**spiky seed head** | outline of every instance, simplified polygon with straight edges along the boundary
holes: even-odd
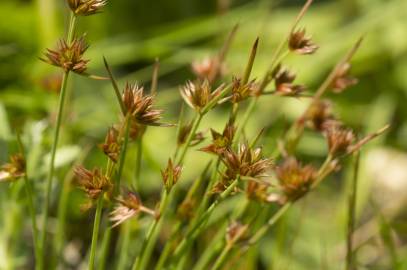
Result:
[[[199,112],[214,98],[219,95],[222,89],[221,86],[212,92],[210,84],[208,80],[204,80],[203,82],[199,81],[194,82],[188,81],[185,86],[180,89],[180,93],[182,97],[187,104],[189,106]]]
[[[305,28],[304,28],[292,32],[289,38],[289,40],[288,45],[290,50],[302,55],[311,54],[313,54],[319,47],[311,41],[311,36],[307,37],[306,36],[306,32]]]
[[[224,151],[221,158],[227,169],[224,178],[231,180],[236,179],[237,175],[244,176],[249,176],[255,178],[260,176],[266,173],[273,165],[271,160],[267,158],[263,158],[261,152],[261,148],[257,148],[251,149],[247,143],[244,143],[239,146],[236,152],[229,149]]]
[[[123,103],[127,112],[131,115],[133,120],[138,124],[144,125],[163,126],[157,121],[161,120],[162,110],[158,110],[153,108],[154,99],[154,95],[144,95],[144,88],[139,86],[136,84],[131,84],[127,83],[122,95]]]
[[[119,134],[118,130],[113,127],[110,127],[108,131],[105,140],[105,142],[99,145],[100,149],[115,163],[119,160],[118,159],[120,152],[121,143],[119,138]]]
[[[85,40],[85,35],[78,38],[74,38],[70,45],[65,39],[61,39],[58,43],[56,50],[48,49],[44,54],[45,57],[39,59],[52,65],[57,66],[61,68],[66,72],[71,71],[80,74],[85,72],[87,68],[87,63],[90,61],[83,59],[83,55],[89,46]]]
[[[312,103],[310,108],[305,116],[305,119],[311,128],[312,128],[319,131],[324,131],[333,126],[338,124],[338,123],[337,119],[336,121],[332,112],[332,105],[329,101],[325,100],[317,100]]]
[[[11,156],[10,157],[10,162],[5,164],[1,166],[0,171],[0,182],[13,181],[14,181],[24,176],[26,172],[26,162],[23,156],[23,155],[18,153]]]
[[[107,1],[105,0],[67,0],[69,6],[72,11],[75,15],[86,16],[92,15],[100,12],[102,8],[106,5]]]
[[[341,126],[332,126],[332,127],[326,130],[326,135],[330,154],[336,156],[347,152],[349,147],[351,146],[355,139],[355,136],[352,130]]]
[[[236,129],[232,122],[228,122],[225,127],[222,133],[222,134],[210,128],[211,132],[212,140],[212,144],[200,149],[200,150],[205,152],[210,153],[217,155],[222,155],[224,151],[225,151],[231,147]]]
[[[349,75],[351,64],[347,62],[340,66],[336,75],[331,85],[333,92],[337,93],[341,93],[342,92],[348,88],[358,83],[358,79]]]
[[[289,157],[284,160],[282,164],[276,168],[276,174],[281,188],[284,194],[286,200],[293,201],[297,200],[303,196],[309,191],[317,176],[317,170],[313,166],[309,165],[302,166],[294,157]]]
[[[273,71],[273,77],[275,84],[276,92],[281,95],[284,95],[295,96],[299,94],[305,90],[305,86],[293,83],[297,75],[286,68],[285,68],[280,65],[278,65]]]
[[[194,61],[191,66],[193,72],[199,79],[213,81],[218,75],[222,73],[222,66],[220,62],[218,57],[207,57],[200,61]]]
[[[172,189],[172,188],[178,181],[181,175],[182,167],[183,166],[178,165],[174,165],[171,159],[169,159],[167,165],[166,169],[161,171],[163,181],[164,185],[168,192]]]
[[[227,227],[226,236],[226,243],[227,241],[228,245],[232,245],[241,240],[245,238],[246,235],[245,235],[248,229],[248,225],[247,224],[243,224],[239,222],[235,221],[234,221]]]
[[[143,212],[156,217],[157,213],[155,211],[148,208],[143,205],[139,197],[133,192],[127,191],[124,196],[119,196],[116,200],[118,203],[110,214],[110,219],[113,223],[112,227],[115,227],[122,223],[130,218],[137,216],[141,212]]]
[[[113,185],[110,179],[104,175],[100,169],[94,168],[92,171],[88,170],[82,166],[77,166],[74,170],[75,175],[77,179],[77,182],[80,188],[87,194],[90,199],[95,200],[99,198],[103,193],[110,194],[112,190]]]
[[[233,76],[232,81],[232,93],[231,102],[233,103],[237,103],[247,99],[248,98],[252,96],[256,96],[258,88],[257,84],[256,84],[255,80],[253,80],[245,84],[242,83],[242,79]]]

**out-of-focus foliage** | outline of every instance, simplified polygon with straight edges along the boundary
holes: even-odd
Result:
[[[287,64],[299,74],[298,81],[304,82],[312,92],[334,65],[359,36],[364,35],[365,41],[353,60],[352,72],[361,82],[339,96],[332,94],[336,110],[345,123],[364,133],[375,130],[389,122],[392,126],[390,132],[363,151],[358,204],[358,263],[361,269],[395,269],[392,259],[396,255],[399,269],[407,269],[407,225],[406,220],[407,160],[407,0],[340,0],[334,1],[315,1],[302,23],[321,48],[314,57],[288,58]],[[86,31],[91,47],[85,57],[91,59],[89,69],[96,74],[104,75],[102,56],[107,58],[122,86],[127,79],[149,85],[153,63],[157,56],[160,60],[160,73],[158,89],[159,106],[165,109],[164,122],[175,122],[181,102],[178,88],[191,73],[190,63],[215,53],[234,24],[239,23],[239,29],[226,60],[228,76],[242,73],[249,50],[256,37],[260,37],[259,51],[253,70],[254,77],[260,78],[268,66],[272,54],[281,38],[285,36],[302,1],[262,1],[224,0],[214,1],[168,0],[146,1],[110,0],[103,13],[91,20],[85,17],[79,31]],[[14,140],[12,129],[23,130],[23,140],[32,147],[28,154],[29,174],[34,180],[36,189],[42,191],[55,115],[60,71],[39,61],[45,47],[52,47],[66,27],[65,3],[61,0],[1,0],[0,5],[0,116],[0,161],[4,162],[15,149],[10,148]],[[262,242],[260,248],[249,254],[249,259],[238,269],[342,269],[346,221],[346,193],[350,172],[342,174],[330,179],[289,213]],[[70,164],[79,158],[85,145],[95,145],[101,142],[108,127],[116,121],[119,109],[110,83],[74,76],[71,84],[60,148],[57,154],[58,180],[65,175]],[[249,138],[253,137],[261,128],[266,127],[265,135],[261,140],[267,155],[274,152],[279,137],[291,121],[300,115],[307,103],[307,99],[286,99],[272,96],[262,98],[247,129]],[[24,199],[14,186],[0,185],[0,257],[14,260],[16,264],[23,264],[25,244],[16,233],[28,224],[28,219],[16,203]],[[174,141],[175,129],[149,128],[145,142],[142,176],[146,200],[154,202],[161,184],[159,171],[173,152],[170,140]],[[82,256],[90,236],[81,234],[83,226],[90,227],[89,220],[78,210],[83,198],[75,189],[69,197],[68,217],[69,229],[66,236],[70,245],[66,251],[73,264]],[[321,158],[326,150],[323,138],[307,133],[299,147],[298,153],[304,158]],[[204,165],[201,155],[192,152],[180,184],[187,185],[196,177],[195,172]],[[227,115],[219,110],[208,115],[203,125],[221,130]],[[97,149],[91,149],[86,161],[89,165],[103,163]],[[16,239],[13,246],[18,256],[12,259],[5,244]],[[123,177],[130,179],[134,172],[127,166]],[[0,259],[0,268],[7,266],[7,259]],[[136,162],[130,150],[128,163]],[[260,256],[261,268],[253,264]],[[59,191],[55,189],[55,200]]]

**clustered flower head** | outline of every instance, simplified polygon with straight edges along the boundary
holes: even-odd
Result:
[[[284,95],[288,95],[293,96],[297,95],[305,90],[305,86],[296,84],[293,83],[296,77],[295,73],[294,73],[290,71],[286,68],[284,68],[280,65],[278,65],[273,71],[272,76],[274,79],[276,91],[279,94]]]
[[[226,171],[223,175],[222,179],[219,183],[214,186],[213,192],[221,192],[229,185],[231,181],[235,180],[239,176],[245,176],[254,178],[262,176],[270,169],[271,169],[273,164],[271,160],[267,158],[263,158],[261,152],[262,152],[261,148],[251,149],[247,142],[239,146],[236,152],[231,149],[225,150],[220,156],[222,161],[226,167]]]
[[[15,154],[11,156],[10,157],[10,162],[5,164],[1,166],[0,171],[0,182],[7,181],[14,181],[24,176],[25,174],[26,166],[26,162],[22,154]]]
[[[331,155],[337,155],[345,153],[347,153],[349,148],[352,144],[355,139],[355,135],[351,129],[345,128],[339,125],[330,128],[326,131],[326,135],[328,144],[329,151]]]
[[[182,167],[183,166],[178,165],[174,165],[171,159],[169,159],[167,165],[166,169],[161,171],[162,178],[164,185],[168,192],[172,189],[172,188],[178,181],[181,175]]]
[[[77,166],[74,170],[77,180],[79,186],[83,191],[87,193],[88,197],[93,200],[98,199],[101,195],[105,193],[109,194],[112,191],[113,185],[110,179],[104,175],[100,169],[95,168],[91,171],[86,169],[82,166]]]
[[[69,6],[72,11],[75,15],[81,15],[86,16],[94,14],[100,12],[101,8],[102,8],[106,5],[107,1],[105,0],[67,0]]]
[[[227,150],[231,147],[236,129],[232,122],[228,122],[230,123],[227,123],[222,133],[222,134],[210,128],[211,132],[212,140],[212,144],[200,149],[202,151],[215,154],[217,155],[221,155]]]
[[[180,89],[180,93],[182,97],[187,104],[189,106],[199,112],[211,101],[220,94],[223,88],[223,84],[212,92],[210,84],[208,80],[198,81],[194,82],[188,81],[186,85]]]
[[[110,219],[113,223],[112,227],[115,227],[122,223],[130,218],[137,216],[141,212],[145,213],[154,216],[152,217],[157,217],[157,213],[155,211],[148,208],[143,205],[139,197],[134,193],[130,191],[127,191],[125,197],[121,196],[115,200],[117,200],[118,204],[110,214]]]
[[[191,131],[192,127],[192,122],[191,122],[181,125],[177,138],[177,143],[179,146],[185,144],[188,137]],[[190,146],[194,146],[198,144],[204,140],[205,138],[203,133],[201,132],[196,132],[191,140],[189,147]]]
[[[284,196],[282,201],[290,200],[288,201],[294,201],[302,197],[309,191],[317,177],[317,172],[315,168],[309,165],[302,166],[294,157],[290,157],[284,160],[281,165],[276,167],[276,175],[280,186],[283,192]]]
[[[109,128],[109,129],[105,139],[104,143],[99,145],[99,146],[102,150],[112,161],[116,163],[117,162],[119,157],[121,144],[119,140],[119,134],[118,130],[113,127]]]
[[[306,32],[305,28],[304,28],[292,32],[289,38],[288,45],[288,46],[290,50],[303,55],[309,54],[313,54],[319,47],[315,44],[312,42],[311,37],[306,37]]]
[[[338,71],[331,85],[333,92],[337,93],[341,93],[342,92],[349,87],[357,84],[358,83],[358,79],[350,75],[349,76],[350,67],[351,69],[351,64],[347,62],[340,66]]]
[[[213,81],[221,72],[222,74],[222,65],[220,62],[218,57],[207,57],[200,61],[194,61],[192,64],[192,70],[196,76],[200,79],[204,80]]]
[[[158,110],[153,108],[154,99],[154,95],[144,95],[144,88],[140,87],[136,84],[131,84],[127,83],[124,91],[122,95],[122,99],[127,113],[129,113],[134,121],[139,124],[146,125],[160,126],[164,124],[157,123],[161,118],[162,110]]]
[[[83,59],[83,55],[89,46],[85,41],[85,37],[84,35],[78,38],[74,38],[72,42],[70,43],[64,39],[60,40],[55,50],[49,49],[45,52],[45,58],[39,58],[43,61],[52,65],[60,67],[66,72],[71,71],[80,74],[86,72],[88,60]]]
[[[254,80],[244,84],[240,78],[234,77],[232,79],[232,87],[231,102],[233,103],[237,103],[242,101],[248,98],[256,95],[257,91],[257,85]]]
[[[265,183],[256,181],[252,180],[254,181],[248,181],[246,188],[246,194],[248,198],[248,199],[261,202],[268,202],[268,187],[270,186]]]
[[[338,122],[334,117],[332,110],[332,105],[329,101],[325,100],[315,100],[311,105],[305,117],[305,122],[306,120],[310,127],[318,131],[324,131],[328,129],[332,126],[337,126]]]

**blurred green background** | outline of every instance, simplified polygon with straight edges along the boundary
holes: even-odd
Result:
[[[315,0],[301,24],[321,48],[314,56],[290,56],[285,64],[298,73],[298,82],[304,82],[312,92],[345,52],[363,34],[365,40],[353,60],[352,72],[361,82],[340,95],[328,94],[335,104],[335,112],[343,121],[364,134],[391,123],[390,131],[363,150],[358,207],[358,269],[395,269],[394,259],[398,261],[398,269],[407,269],[407,138],[407,0]],[[235,24],[239,22],[239,29],[226,59],[227,77],[242,74],[252,44],[257,36],[261,39],[253,73],[254,77],[260,78],[268,66],[274,49],[280,40],[285,37],[296,14],[304,1],[194,0],[110,0],[103,13],[80,19],[78,33],[86,33],[91,47],[85,55],[90,60],[89,69],[94,74],[105,75],[102,56],[107,58],[122,86],[128,80],[149,86],[154,58],[160,58],[160,73],[158,89],[158,107],[165,109],[164,120],[170,123],[176,121],[181,102],[178,89],[187,79],[193,77],[190,67],[191,62],[215,54]],[[6,161],[9,154],[15,151],[12,145],[14,128],[23,130],[23,139],[29,146],[29,175],[36,181],[35,188],[40,194],[43,188],[45,167],[51,143],[52,127],[55,118],[60,71],[37,60],[47,47],[53,48],[66,31],[67,8],[64,0],[0,0],[0,162]],[[238,269],[342,269],[346,221],[346,194],[349,171],[345,162],[344,170],[324,183],[318,191],[308,196],[281,221],[249,258],[261,257],[257,266],[249,260]],[[95,146],[103,140],[107,128],[117,121],[120,110],[109,82],[91,80],[77,76],[72,76],[64,130],[57,159],[60,182],[71,164],[81,156],[85,147],[92,147],[85,163],[91,165],[104,165],[104,158]],[[307,100],[266,96],[262,98],[247,129],[247,137],[254,136],[263,126],[267,128],[261,141],[267,154],[271,154],[277,146],[277,141],[287,127],[305,108]],[[143,198],[152,205],[157,199],[161,183],[159,171],[174,150],[175,128],[149,128],[144,142],[143,179]],[[0,268],[5,267],[9,253],[7,244],[18,229],[28,230],[29,222],[19,205],[10,199],[13,195],[9,186],[1,185]],[[90,236],[82,236],[79,228],[91,225],[91,218],[78,210],[84,196],[74,188],[69,198],[67,241],[76,247],[79,258],[84,251]],[[324,157],[326,150],[324,138],[308,131],[300,144],[297,153],[302,159],[318,163]],[[181,183],[186,188],[209,158],[192,150]],[[227,118],[226,108],[219,108],[204,120],[202,131],[210,127],[221,130]],[[24,265],[26,247],[23,241],[16,243],[15,260]],[[131,151],[124,176],[130,179],[133,173],[131,165],[135,158]],[[61,187],[56,180],[53,213],[56,217],[56,201]],[[79,260],[71,253],[72,267],[76,267]]]

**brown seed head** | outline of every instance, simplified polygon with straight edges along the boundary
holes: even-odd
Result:
[[[22,154],[15,154],[11,156],[10,157],[10,162],[5,164],[1,166],[0,173],[0,182],[13,181],[17,180],[25,175],[26,166],[26,162]]]
[[[109,128],[109,129],[105,139],[104,143],[99,145],[99,146],[102,150],[112,161],[116,163],[118,159],[120,152],[121,142],[120,142],[118,137],[119,133],[114,127]]]
[[[117,200],[118,204],[110,214],[110,219],[114,224],[111,226],[114,227],[122,223],[128,219],[133,217],[137,215],[141,212],[143,212],[156,217],[156,212],[146,207],[144,207],[139,197],[134,193],[128,190],[125,195],[126,196],[121,196],[115,200]]]
[[[293,157],[288,157],[282,164],[276,168],[276,174],[281,188],[286,198],[291,201],[295,201],[303,196],[309,191],[317,176],[317,171],[313,166],[309,165],[303,166]]]
[[[317,100],[311,104],[311,106],[305,117],[305,119],[311,128],[316,129],[314,130],[322,131],[326,130],[330,127],[337,124],[338,122],[334,118],[332,111],[332,105],[329,101],[323,100]]]
[[[270,159],[262,157],[261,152],[261,148],[251,149],[246,142],[245,144],[240,145],[237,152],[235,152],[229,149],[223,152],[222,160],[225,165],[227,169],[226,173],[224,177],[228,179],[232,180],[236,179],[237,175],[244,176],[256,177],[260,176],[266,172],[272,167],[272,163]]]
[[[161,171],[163,181],[164,185],[168,192],[172,189],[173,186],[177,183],[179,179],[181,174],[182,168],[180,165],[174,165],[171,159],[169,159],[167,165],[166,169]]]
[[[113,186],[109,178],[102,174],[101,169],[95,168],[91,171],[87,170],[82,166],[77,166],[74,170],[75,175],[76,175],[79,187],[86,192],[89,197],[93,200],[98,199],[101,194],[106,193],[111,193]]]
[[[203,82],[198,81],[194,82],[188,81],[185,86],[181,88],[180,93],[182,97],[187,104],[189,106],[199,112],[213,99],[221,93],[222,87],[217,88],[216,90],[212,91],[208,80],[204,80]]]
[[[288,45],[290,50],[303,55],[309,54],[313,54],[319,47],[315,44],[312,42],[311,37],[306,37],[306,32],[305,28],[294,31],[290,34]]]
[[[153,109],[154,96],[150,95],[144,95],[144,89],[136,84],[131,84],[127,83],[124,91],[122,95],[122,100],[127,112],[131,114],[135,122],[139,124],[146,125],[160,126],[163,125],[157,122],[161,119],[162,110]]]
[[[254,80],[251,81],[245,84],[243,84],[241,79],[239,78],[233,77],[232,80],[232,85],[233,83],[232,90],[232,95],[231,99],[232,103],[237,103],[257,94],[257,85]]]
[[[53,50],[49,49],[45,52],[45,58],[39,58],[43,61],[52,65],[57,66],[62,68],[65,72],[70,71],[80,74],[86,71],[89,60],[84,60],[83,55],[88,48],[89,47],[85,40],[85,35],[74,39],[70,45],[65,39],[61,39],[58,44],[57,49]]]
[[[79,15],[86,16],[94,14],[100,12],[101,9],[106,5],[107,1],[105,0],[67,0],[69,6],[72,11],[75,15]]]
[[[341,93],[342,92],[349,87],[357,84],[358,83],[358,79],[353,77],[349,75],[349,72],[351,67],[350,63],[346,62],[341,66],[340,67],[331,85],[333,92],[337,93]]]
[[[227,123],[222,133],[222,134],[215,131],[215,130],[211,129],[212,140],[212,144],[200,149],[200,150],[205,152],[210,153],[217,155],[222,155],[224,151],[225,151],[231,147],[236,129],[233,123],[228,122],[230,123]]]
[[[213,81],[218,75],[222,73],[222,69],[223,69],[218,57],[207,57],[200,61],[194,61],[192,64],[192,70],[197,77],[202,80],[204,80]]]
[[[261,202],[267,202],[268,198],[268,192],[267,194],[268,186],[268,185],[259,182],[253,181],[249,181],[246,188],[246,194],[248,198],[248,199]]]
[[[272,75],[275,82],[276,92],[279,93],[277,94],[294,96],[299,94],[305,90],[305,86],[296,84],[293,84],[294,81],[296,77],[295,73],[294,73],[290,71],[286,68],[284,68],[280,65],[279,65],[273,70]]]
[[[337,125],[338,126],[333,126],[330,128],[326,130],[326,134],[328,145],[329,151],[331,155],[339,155],[347,152],[349,147],[351,146],[355,139],[355,136],[352,130],[345,128],[341,126]]]

